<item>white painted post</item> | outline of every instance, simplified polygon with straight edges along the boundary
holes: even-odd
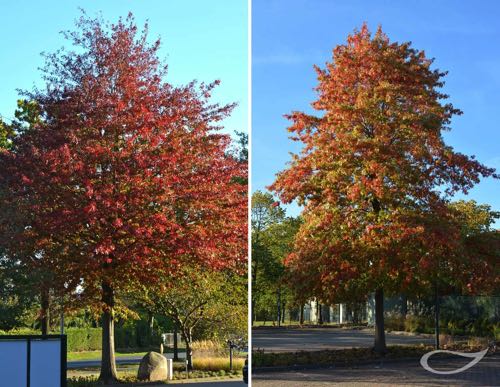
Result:
[[[173,359],[166,359],[167,361],[167,378],[168,380],[172,380],[173,378]]]
[[[310,311],[310,322],[312,323],[316,323],[317,321],[318,314],[317,311],[317,303],[316,299],[310,301],[311,308]]]
[[[339,310],[339,324],[342,324],[344,321],[344,306],[341,302]]]

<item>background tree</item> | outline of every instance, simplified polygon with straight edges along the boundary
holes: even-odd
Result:
[[[216,330],[219,335],[218,339],[223,341],[234,335],[246,336],[247,320],[247,289],[245,285],[246,277],[227,271],[218,272],[207,270],[199,266],[189,267],[185,266],[177,272],[175,280],[168,279],[158,286],[152,287],[143,287],[144,291],[139,295],[149,307],[158,314],[168,316],[178,328],[186,347],[186,358],[189,370],[193,369],[192,354],[192,345],[195,335],[195,329],[203,325],[205,329]]]
[[[0,221],[1,243],[4,253],[4,268],[10,267],[9,273],[15,278],[11,292],[18,290],[26,298],[26,288],[37,291],[40,305],[38,316],[39,324],[42,334],[48,334],[50,327],[51,290],[55,290],[54,278],[49,269],[42,264],[46,259],[42,259],[49,252],[35,248],[34,238],[21,244],[16,235],[24,229],[29,228],[29,220],[34,215],[29,211],[24,213],[21,202],[33,204],[33,198],[26,193],[21,200],[10,200],[8,193],[8,184],[3,185],[4,193],[0,200],[1,212]],[[8,124],[2,124],[6,135],[6,148],[13,153],[17,152],[13,142],[24,134],[34,129],[36,125],[42,123],[43,118],[39,104],[35,101],[21,99],[17,101],[17,108],[14,114],[15,118]],[[33,297],[28,297],[27,300],[33,300]]]
[[[464,263],[464,267],[469,266],[468,270],[464,270],[460,275],[459,285],[463,285],[458,290],[465,294],[472,293],[484,295],[493,294],[497,294],[500,290],[500,268],[498,264],[500,261],[500,231],[494,228],[496,222],[500,217],[500,212],[492,210],[490,205],[486,204],[479,204],[472,200],[461,200],[450,203],[450,208],[453,212],[457,223],[460,229],[463,246],[461,250]]]
[[[262,262],[269,255],[265,247],[262,243],[262,234],[270,225],[283,219],[285,215],[284,211],[278,204],[270,193],[265,193],[257,191],[252,194],[251,203],[251,221],[252,243],[252,321],[256,319],[254,308],[257,302],[255,295],[258,294],[257,283],[259,276]]]
[[[12,200],[23,206],[22,214],[31,213],[28,224],[16,237],[22,244],[35,242],[34,250],[44,252],[43,265],[70,289],[80,286],[89,301],[100,298],[103,331],[101,381],[110,382],[117,380],[114,353],[114,310],[117,292],[125,292],[138,283],[153,283],[159,276],[175,272],[187,261],[218,269],[240,267],[246,260],[246,185],[236,182],[246,178],[246,165],[227,156],[230,137],[217,132],[220,127],[218,123],[230,113],[234,105],[209,104],[211,90],[219,83],[175,87],[165,82],[166,68],[156,57],[160,42],[147,43],[147,25],[141,33],[130,16],[111,25],[83,16],[77,24],[77,30],[64,34],[76,49],[47,55],[43,74],[48,88],[27,93],[28,99],[37,103],[44,119],[13,142],[14,151],[1,154],[1,183],[8,186]]]
[[[0,149],[6,149],[10,148],[13,134],[12,126],[10,125],[6,122],[0,117]]]
[[[286,306],[290,307],[296,303],[293,297],[294,293],[290,288],[294,282],[293,276],[287,281],[286,269],[284,263],[285,258],[291,253],[295,236],[300,224],[300,218],[286,217],[279,222],[270,224],[262,233],[261,243],[265,250],[266,254],[265,259],[262,259],[260,279],[256,286],[256,298],[261,298],[272,304],[267,307],[268,310],[273,310],[279,326],[284,317],[286,310]]]
[[[279,173],[272,188],[284,202],[298,201],[304,208],[303,216],[304,222],[297,236],[295,250],[287,262],[298,276],[297,280],[307,282],[313,294],[319,294],[327,301],[363,296],[368,291],[374,291],[376,306],[375,351],[385,352],[383,313],[384,291],[405,291],[412,282],[425,286],[436,281],[437,276],[452,278],[466,267],[458,252],[460,244],[459,230],[451,218],[447,204],[451,196],[458,191],[465,193],[481,178],[493,175],[494,171],[467,156],[457,152],[443,142],[442,132],[449,130],[452,116],[462,113],[444,100],[448,97],[440,91],[445,73],[431,69],[432,61],[408,43],[392,43],[380,28],[373,37],[365,24],[361,29],[348,37],[346,44],[337,46],[333,51],[333,60],[323,69],[316,68],[318,75],[318,99],[311,105],[322,114],[317,116],[299,112],[290,113],[292,139],[304,144],[301,154],[294,155],[288,168]]]
[[[0,330],[10,330],[16,327],[26,324],[32,325],[35,316],[34,309],[39,305],[36,293],[33,292],[33,282],[28,270],[23,267],[20,262],[12,259],[6,255],[4,250],[0,247]]]

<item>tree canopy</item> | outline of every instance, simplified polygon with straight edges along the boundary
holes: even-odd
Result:
[[[455,150],[444,142],[442,134],[450,129],[452,117],[462,112],[446,101],[448,96],[441,91],[446,73],[432,68],[432,61],[409,43],[391,42],[380,27],[373,36],[364,24],[361,29],[348,37],[347,42],[334,48],[332,61],[323,69],[316,67],[318,77],[317,98],[312,104],[318,115],[296,112],[289,114],[291,138],[304,144],[301,152],[294,155],[288,167],[278,174],[271,188],[286,203],[296,200],[304,206],[303,223],[296,239],[294,254],[289,255],[288,264],[297,276],[297,281],[308,284],[312,294],[320,294],[328,301],[362,296],[371,291],[400,291],[413,286],[428,286],[439,276],[451,281],[462,278],[459,274],[470,267],[461,250],[460,227],[449,210],[448,201],[457,192],[467,193],[482,177],[494,176],[494,170]]]

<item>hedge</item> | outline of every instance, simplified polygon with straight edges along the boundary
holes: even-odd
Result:
[[[115,348],[120,349],[139,349],[148,348],[152,346],[159,347],[160,339],[159,334],[150,335],[147,329],[140,325],[129,325],[125,326],[119,326],[115,327]],[[66,328],[68,351],[84,351],[101,350],[102,346],[102,332],[101,328]],[[0,334],[39,335],[40,331],[27,328],[22,328],[6,332],[0,330]]]
[[[85,351],[100,350],[102,347],[102,332],[101,328],[69,328],[66,330],[68,347],[68,351]]]

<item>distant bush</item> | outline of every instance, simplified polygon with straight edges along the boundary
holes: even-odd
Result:
[[[286,366],[299,365],[352,365],[363,361],[381,358],[370,348],[351,348],[349,349],[313,351],[304,351],[284,353],[266,353],[263,351],[255,351],[252,355],[252,362],[253,366],[258,367]],[[432,350],[432,346],[425,346],[388,346],[385,357],[390,358],[419,357],[430,350]]]
[[[211,357],[203,358],[199,358],[193,357],[193,369],[200,371],[215,371],[219,372],[219,376],[224,376],[227,371],[228,373],[230,369],[229,364],[229,357],[219,358]],[[241,370],[244,365],[244,359],[240,358],[233,358],[233,370]]]
[[[68,351],[87,351],[100,350],[102,347],[102,330],[99,328],[68,328],[66,332],[67,335]]]
[[[218,341],[212,340],[199,340],[201,341],[196,341],[192,343],[193,354],[195,358],[208,357],[222,357],[229,356],[229,350],[227,344]]]
[[[115,328],[115,348],[120,349],[134,349],[154,347],[158,347],[161,341],[159,333],[155,333],[152,337],[144,328],[131,325]],[[67,328],[65,332],[67,336],[67,347],[70,352],[101,350],[102,346],[102,332],[101,328]],[[0,334],[9,335],[40,335],[40,331],[27,328],[21,328],[8,331],[0,331]],[[58,332],[51,332],[57,334]]]
[[[500,324],[487,318],[464,319],[456,318],[451,318],[443,316],[440,320],[440,332],[446,334],[456,336],[464,336],[485,337],[498,339],[500,336]],[[409,315],[405,318],[397,315],[389,315],[385,317],[385,326],[388,331],[405,331],[415,333],[424,333],[433,334],[435,330],[435,322],[433,316],[423,315],[425,316]]]
[[[392,314],[394,315],[389,315],[385,316],[385,320],[384,322],[386,330],[391,331],[402,331],[406,330],[404,317],[398,314]]]
[[[406,331],[414,333],[432,333],[434,329],[433,320],[427,316],[407,315],[404,321],[404,327]]]

